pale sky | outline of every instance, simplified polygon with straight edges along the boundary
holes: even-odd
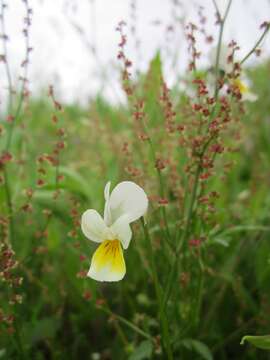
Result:
[[[130,27],[132,23],[130,0],[29,0],[29,4],[33,9],[33,20],[30,32],[30,43],[34,50],[31,54],[29,71],[30,88],[34,94],[51,84],[55,86],[58,96],[65,102],[79,101],[84,103],[91,97],[100,92],[113,102],[123,98],[123,94],[118,81],[119,75],[117,68],[117,44],[119,40],[119,36],[115,29],[119,20],[125,20]],[[146,69],[149,62],[158,48],[162,48],[162,56],[164,63],[164,69],[168,83],[172,85],[178,75],[185,72],[187,64],[187,46],[182,28],[178,24],[174,33],[165,32],[167,27],[176,23],[176,18],[184,18],[186,22],[191,21],[196,23],[198,4],[205,8],[208,32],[217,39],[217,28],[214,24],[214,15],[215,11],[211,0],[185,0],[179,1],[182,5],[181,9],[173,7],[174,0],[136,0],[136,22],[137,36],[140,41],[139,52],[135,47],[135,39],[129,33],[128,42],[128,56],[134,63],[134,68],[141,71]],[[262,22],[270,19],[270,0],[233,0],[224,36],[226,42],[232,39],[236,40],[241,46],[240,54],[245,54],[254,44],[262,31],[258,28]],[[17,81],[20,71],[20,64],[23,59],[24,49],[23,37],[21,33],[24,15],[24,8],[22,0],[5,1],[10,4],[6,13],[7,36],[9,36],[8,47],[8,58],[11,66],[13,81]],[[210,48],[201,40],[198,46],[204,55],[201,60],[202,65],[206,65]],[[263,57],[270,56],[270,38],[268,37],[263,46]],[[178,60],[175,73],[172,69],[172,58],[171,54],[178,54]],[[98,52],[95,58],[87,48],[93,44]],[[223,12],[227,0],[219,0],[218,5]],[[1,64],[1,82],[6,88],[6,81]],[[76,27],[83,30],[84,36],[80,35]],[[1,89],[1,100],[6,90]],[[259,60],[255,58],[250,63]]]

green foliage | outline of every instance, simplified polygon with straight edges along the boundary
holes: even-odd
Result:
[[[270,335],[258,336],[251,336],[247,335],[243,337],[241,341],[241,345],[244,345],[245,341],[249,342],[250,343],[256,347],[260,349],[266,350],[270,350]]]
[[[88,270],[92,253],[97,247],[82,236],[79,224],[81,213],[88,208],[94,208],[103,213],[103,188],[107,181],[117,182],[129,178],[142,184],[151,198],[157,197],[159,185],[147,142],[138,142],[128,105],[122,106],[111,105],[98,96],[85,111],[76,105],[66,107],[64,112],[57,113],[60,125],[66,132],[66,147],[60,155],[60,165],[56,168],[47,162],[40,164],[37,159],[43,154],[50,154],[57,141],[56,127],[50,120],[55,111],[46,99],[30,101],[28,115],[21,118],[25,126],[16,128],[13,141],[12,154],[15,160],[8,165],[13,209],[13,235],[11,243],[19,263],[15,273],[25,278],[19,290],[23,304],[10,305],[7,301],[11,289],[1,283],[0,301],[6,313],[16,316],[16,327],[11,337],[6,331],[9,326],[3,325],[0,340],[0,358],[18,358],[19,352],[16,337],[20,337],[27,358],[86,359],[128,359],[132,360],[163,359],[158,302],[156,298],[146,240],[137,224],[133,226],[133,239],[125,255],[128,270],[124,281],[116,284],[99,284],[88,278],[81,277],[81,272]],[[255,92],[260,96],[256,103],[246,104],[247,110],[241,119],[243,136],[239,151],[234,154],[226,154],[217,164],[214,177],[208,186],[220,194],[215,205],[216,209],[211,224],[199,221],[192,223],[191,240],[201,234],[204,239],[199,250],[193,247],[185,257],[181,251],[178,256],[183,265],[172,285],[173,298],[168,299],[166,311],[169,321],[169,340],[174,350],[175,359],[256,359],[256,352],[248,347],[239,347],[239,339],[246,333],[267,333],[270,324],[262,322],[268,310],[267,300],[270,289],[270,255],[269,137],[269,102],[270,94],[268,77],[269,62],[250,70]],[[162,62],[159,52],[151,62],[148,70],[138,81],[138,96],[144,99],[150,133],[155,135],[154,146],[158,146],[158,155],[165,158],[171,156],[172,162],[162,173],[169,201],[168,212],[168,227],[172,234],[187,220],[182,212],[184,200],[178,201],[175,187],[186,180],[184,168],[188,161],[188,156],[174,134],[166,133],[165,140],[161,143],[164,121],[163,109],[159,101],[162,78]],[[152,202],[147,220],[160,280],[166,289],[169,270],[175,254],[175,242],[167,243],[160,214],[160,206]],[[173,97],[177,111],[176,122],[179,126],[185,119],[185,110],[188,105],[186,94],[174,88]],[[269,349],[269,337],[244,336],[241,342],[247,341],[262,349]],[[6,187],[0,185],[1,215],[8,216]],[[235,163],[225,177],[222,171],[225,161]],[[180,176],[175,180],[169,171],[174,167]],[[108,312],[103,312],[99,302],[105,299]],[[140,172],[134,178],[130,169],[131,164]],[[34,191],[30,201],[25,192],[30,188]],[[124,154],[123,145],[127,141],[130,153]],[[22,209],[29,202],[33,208],[29,212]],[[45,185],[37,186],[37,180],[41,175]],[[46,171],[43,176],[38,171],[39,166]],[[62,181],[55,181],[58,174],[63,176]],[[173,148],[168,147],[169,139],[173,144]]]
[[[146,340],[142,342],[138,345],[138,346],[129,357],[128,359],[131,360],[140,360],[151,359],[152,354],[153,350],[153,346],[151,342]]]
[[[213,358],[210,350],[205,344],[200,341],[199,341],[192,339],[185,339],[181,341],[181,345],[190,350],[191,350],[195,351],[193,352],[199,355],[201,359],[208,360],[212,360]]]

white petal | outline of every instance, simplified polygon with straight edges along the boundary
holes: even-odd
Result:
[[[126,213],[116,220],[112,226],[110,228],[112,232],[115,236],[115,239],[117,239],[121,242],[124,249],[127,249],[129,245],[132,236],[132,232],[129,223],[129,217]]]
[[[249,92],[245,92],[247,93],[243,93],[242,96],[242,100],[244,101],[248,101],[252,102],[257,101],[258,97],[255,93]]]
[[[110,190],[111,183],[109,180],[105,186],[104,190],[104,194],[105,200],[109,200]]]
[[[147,210],[148,204],[148,199],[143,189],[139,186],[133,182],[125,181],[118,184],[113,190],[110,197],[110,207],[112,218],[112,222],[116,221],[119,217],[126,213],[129,217],[129,222],[132,222],[144,215]]]
[[[91,265],[87,275],[93,279],[99,281],[106,281],[110,282],[122,280],[126,272],[126,268],[122,250],[120,242],[117,240],[112,241],[108,240],[102,243],[97,249],[94,254],[91,261]]]
[[[110,203],[110,188],[111,182],[107,182],[107,183],[104,189],[105,204],[104,211],[104,220],[105,222],[108,226],[111,225],[111,220]]]
[[[95,242],[101,242],[104,240],[106,240],[106,236],[109,230],[104,221],[100,215],[96,210],[92,209],[88,209],[83,213],[81,221],[81,225],[82,231],[87,238]]]

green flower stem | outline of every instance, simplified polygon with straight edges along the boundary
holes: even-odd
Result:
[[[6,202],[7,207],[8,211],[9,221],[9,233],[10,243],[12,243],[13,233],[13,212],[9,182],[7,169],[5,164],[3,174],[4,172],[4,183]],[[3,43],[3,52],[5,60],[4,63],[5,69],[8,85],[8,110],[9,114],[12,110],[13,104],[13,90],[11,73],[8,60],[8,54],[7,49],[6,40],[3,36],[2,45]],[[1,15],[0,19],[1,23],[1,31],[4,37],[6,35],[5,16],[4,11],[5,13],[5,5],[3,0],[1,0]]]
[[[196,172],[194,182],[191,198],[190,204],[189,206],[186,225],[184,231],[180,240],[177,246],[176,252],[173,264],[170,271],[167,284],[164,295],[162,305],[163,308],[165,308],[171,294],[171,293],[173,286],[174,279],[177,268],[178,262],[178,256],[182,247],[182,246],[186,241],[189,232],[189,228],[191,223],[191,219],[193,212],[194,205],[196,198],[197,190],[199,181],[199,177],[201,170],[201,161],[199,161]],[[177,236],[178,238],[178,233]]]
[[[264,31],[258,40],[253,47],[248,53],[240,62],[241,65],[251,56],[260,45],[266,36],[270,28],[270,25],[268,24],[265,29]]]
[[[19,355],[18,353],[19,357],[18,358],[22,360],[26,360],[27,359],[22,342],[20,332],[20,330],[16,320],[15,320],[14,324],[15,332],[15,336],[18,349]]]
[[[199,264],[199,271],[198,286],[197,293],[195,299],[194,311],[193,315],[193,324],[195,328],[198,325],[200,317],[200,313],[203,295],[204,281],[204,266],[202,262],[201,255],[200,253]]]
[[[9,183],[8,174],[7,169],[5,164],[3,171],[4,177],[4,187],[5,191],[6,203],[8,211],[9,223],[9,241],[11,245],[13,240],[14,234],[13,215],[13,208],[12,204],[10,188]]]
[[[99,305],[99,309],[103,311],[105,313],[115,318],[120,322],[124,324],[134,331],[135,332],[154,343],[155,341],[155,339],[149,334],[144,331],[134,324],[123,317],[111,311],[108,307],[100,306]]]
[[[11,147],[13,132],[15,127],[15,123],[16,123],[19,117],[21,110],[23,102],[24,95],[23,94],[23,87],[22,89],[18,105],[13,119],[10,125],[8,134],[7,141],[5,149],[7,151],[9,151],[10,145]]]
[[[232,0],[229,0],[225,11],[224,17],[222,18],[218,9],[216,2],[214,0],[214,4],[220,21],[220,28],[218,42],[216,59],[215,66],[215,80],[216,78],[215,85],[215,91],[214,95],[215,99],[217,99],[219,90],[218,82],[219,74],[219,69],[220,55],[222,43],[223,34],[224,30],[224,26],[232,3]]]
[[[148,141],[152,158],[153,164],[155,167],[156,168],[159,182],[159,189],[160,195],[163,199],[165,196],[165,192],[163,180],[161,172],[162,171],[155,166],[156,162],[156,156],[154,146],[149,133],[146,123],[143,120],[143,124],[144,130],[148,138],[147,142]],[[163,219],[165,227],[165,231],[166,235],[168,241],[170,241],[170,237],[171,238],[168,224],[166,208],[163,206],[161,206],[161,212]]]
[[[23,105],[25,85],[27,80],[26,80],[28,76],[28,57],[30,45],[29,42],[29,35],[25,36],[25,58],[26,62],[24,68],[24,73],[23,75],[18,104],[15,113],[14,117],[10,125],[8,135],[6,146],[5,150],[8,151],[11,145],[12,141],[13,132],[18,119],[21,112],[22,105]],[[9,102],[10,106],[9,111],[10,113],[12,110],[12,86],[10,72],[7,59],[7,53],[5,53],[6,61],[6,71],[8,80],[9,88],[9,98],[10,98]],[[25,2],[26,12],[26,16],[28,16],[30,10],[27,2]],[[6,51],[5,47],[4,50]],[[3,0],[2,3],[3,5]]]
[[[4,63],[6,73],[8,84],[8,89],[9,93],[8,100],[8,106],[9,112],[12,108],[12,103],[13,99],[12,95],[13,91],[12,80],[11,73],[7,57],[7,50],[6,39],[3,37],[2,44],[3,42],[3,52],[5,60]],[[0,7],[1,5],[1,15],[0,19],[1,23],[1,31],[3,36],[5,36],[6,35],[5,16],[4,11],[5,13],[5,5],[3,0],[1,0]]]
[[[122,326],[120,326],[118,321],[115,321],[113,324],[122,342],[125,347],[126,347],[130,344],[129,343],[126,336],[121,327]]]
[[[156,295],[158,303],[159,309],[160,324],[162,335],[162,340],[163,350],[166,354],[168,360],[173,360],[173,356],[170,339],[169,335],[169,331],[168,320],[166,315],[165,310],[162,304],[162,299],[163,297],[162,290],[159,283],[157,270],[152,245],[147,226],[145,223],[143,218],[141,218],[141,223],[143,228],[144,234],[147,244],[150,257],[151,266],[153,279],[155,288]]]

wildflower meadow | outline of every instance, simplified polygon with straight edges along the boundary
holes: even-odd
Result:
[[[174,51],[167,54],[162,47],[156,49],[145,69],[139,70],[129,48],[132,41],[138,45],[145,38],[137,39],[135,15],[129,19],[118,19],[110,39],[118,46],[113,55],[117,74],[117,84],[121,89],[121,101],[111,101],[100,91],[83,104],[63,100],[57,88],[57,80],[51,82],[39,92],[32,91],[30,72],[37,45],[32,45],[34,20],[33,0],[18,0],[23,10],[21,27],[20,62],[18,73],[14,75],[9,22],[10,0],[1,0],[0,31],[1,35],[0,142],[0,359],[35,359],[144,360],[151,359],[186,360],[201,359],[239,360],[270,359],[270,60],[265,48],[269,41],[270,11],[248,31],[259,33],[256,42],[250,40],[245,51],[233,36],[228,42],[224,35],[236,0],[212,1],[206,11],[203,1],[194,6],[194,18],[174,17],[174,24],[167,28],[168,37],[178,27],[183,35],[185,56],[188,60],[185,71],[178,71],[182,55],[169,37],[167,43]],[[83,29],[73,23],[73,29],[81,39],[85,40]],[[176,13],[182,4],[176,0],[172,3]],[[214,31],[209,31],[210,13],[213,18]],[[136,1],[130,1],[131,10],[135,13]],[[170,60],[170,81],[165,74]],[[89,45],[92,56],[97,56],[96,50]],[[111,80],[105,76],[106,85]]]

